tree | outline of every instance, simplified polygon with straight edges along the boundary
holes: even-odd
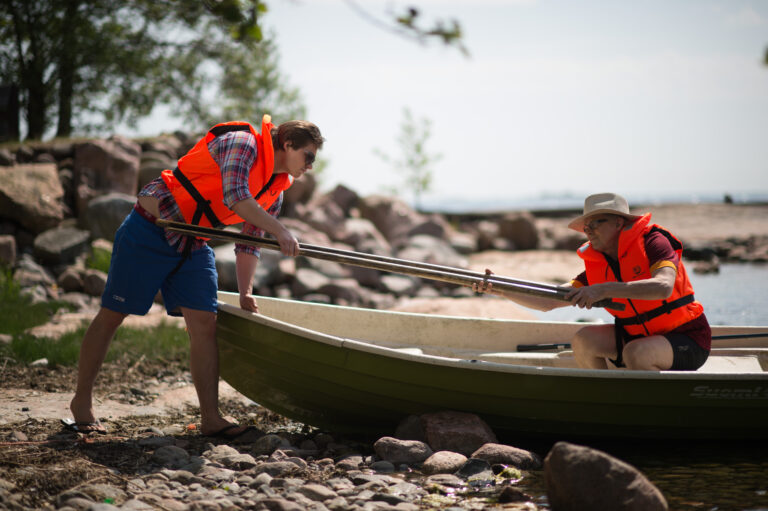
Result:
[[[133,125],[159,104],[168,104],[187,121],[201,127],[238,109],[238,105],[248,105],[249,110],[271,111],[277,118],[281,110],[290,116],[304,111],[297,90],[285,87],[277,68],[277,54],[271,41],[263,41],[257,14],[265,12],[265,5],[257,0],[38,0],[0,0],[0,81],[19,84],[29,138],[41,138],[57,118],[57,136],[69,136],[74,131],[88,132],[107,128],[123,121]],[[206,87],[215,83],[214,99],[206,99]],[[220,100],[222,89],[230,95],[227,101]],[[268,92],[258,87],[271,87]]]
[[[41,139],[56,120],[56,136],[69,136],[74,132],[86,133],[107,129],[122,121],[132,126],[159,104],[171,105],[175,113],[197,127],[203,127],[222,118],[259,118],[253,113],[270,111],[277,120],[304,116],[298,90],[287,87],[279,72],[274,44],[263,38],[260,20],[267,8],[265,2],[256,0],[0,0],[0,83],[18,84],[29,138]],[[457,22],[447,25],[439,21],[431,28],[421,28],[419,11],[411,6],[402,14],[390,13],[398,32],[420,40],[435,37],[461,48],[461,31]],[[347,0],[349,4],[364,13],[352,0]]]
[[[400,133],[397,139],[402,154],[400,159],[395,160],[379,149],[374,149],[374,153],[387,163],[391,165],[396,172],[404,175],[403,185],[413,191],[414,197],[414,205],[418,210],[422,193],[427,192],[431,187],[433,175],[432,166],[443,157],[439,154],[428,154],[426,150],[426,143],[431,135],[431,121],[426,118],[415,120],[410,110],[407,106],[403,111],[403,119],[400,126]]]

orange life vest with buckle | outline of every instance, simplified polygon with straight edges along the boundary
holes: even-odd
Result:
[[[588,241],[578,249],[577,253],[584,260],[587,278],[589,285],[606,282],[628,282],[651,278],[650,266],[645,247],[645,235],[653,231],[661,232],[669,241],[680,259],[672,294],[666,300],[648,300],[613,298],[616,302],[625,303],[625,311],[607,309],[616,319],[616,323],[622,326],[629,336],[648,336],[665,333],[701,315],[704,307],[695,300],[692,287],[682,261],[682,243],[664,228],[655,224],[649,226],[651,214],[646,214],[621,232],[619,238],[618,262],[619,274],[615,274],[605,255],[594,249]]]
[[[218,227],[239,223],[245,221],[224,205],[221,170],[208,149],[208,143],[216,137],[232,131],[248,131],[255,137],[257,145],[257,159],[249,170],[248,187],[252,195],[265,210],[271,206],[283,191],[290,187],[294,178],[287,173],[274,173],[274,151],[271,134],[271,130],[274,126],[269,115],[264,115],[260,135],[250,123],[237,121],[222,123],[213,127],[196,144],[192,149],[179,159],[175,170],[164,170],[161,175],[179,207],[184,218],[187,223],[209,227]]]

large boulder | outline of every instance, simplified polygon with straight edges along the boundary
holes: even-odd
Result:
[[[397,244],[407,238],[410,231],[424,221],[424,216],[412,209],[403,201],[397,198],[374,195],[363,198],[359,202],[360,213],[363,218],[370,220],[388,241],[393,244]]]
[[[641,473],[634,467],[599,450],[564,442],[558,442],[552,448],[544,460],[544,473],[548,498],[553,511],[578,511],[588,509],[610,509],[620,511],[666,511],[668,506],[663,494]]]
[[[76,257],[85,252],[88,248],[88,243],[90,236],[90,232],[71,227],[60,226],[42,233],[35,238],[34,245],[34,250],[36,258],[40,261],[46,264],[53,265],[68,263],[74,261]]]
[[[515,250],[530,250],[538,248],[539,244],[539,235],[533,215],[527,212],[507,214],[499,220],[499,236],[511,242]]]
[[[75,148],[75,182],[79,185],[86,185],[90,188],[99,192],[116,192],[133,195],[137,193],[141,148],[138,144],[123,137],[113,137],[109,140],[92,140],[79,144]]]
[[[117,193],[109,193],[105,195],[97,197],[89,201],[86,209],[81,219],[81,223],[89,229],[94,239],[99,238],[114,240],[115,233],[134,206],[136,201],[136,197],[132,195]]]
[[[58,225],[64,217],[64,209],[62,203],[64,192],[58,177],[56,164],[38,164],[19,165],[10,167],[0,167],[0,217],[16,221],[26,229],[34,233],[39,233]]]
[[[484,421],[474,414],[452,411],[444,411],[421,415],[421,421],[427,443],[435,451],[445,450],[459,453],[469,456],[484,444],[498,442],[494,433]]]

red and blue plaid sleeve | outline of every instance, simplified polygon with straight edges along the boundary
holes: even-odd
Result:
[[[265,235],[265,231],[258,227],[252,225],[246,222],[243,223],[242,233],[254,236],[262,237]],[[236,244],[235,247],[235,253],[240,252],[252,254],[260,258],[260,248],[248,245]],[[273,203],[267,211],[273,218],[278,218],[283,200],[283,193],[281,193],[277,200]]]
[[[215,138],[209,144],[209,150],[221,171],[224,204],[231,210],[238,202],[246,199],[253,198],[248,186],[249,173],[257,158],[257,146],[255,137],[249,132],[241,131],[234,131]]]

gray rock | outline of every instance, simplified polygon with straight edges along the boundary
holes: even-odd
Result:
[[[73,267],[70,267],[60,274],[57,280],[57,285],[64,291],[68,293],[77,292],[83,290],[83,280],[80,271]]]
[[[90,232],[71,227],[58,227],[46,231],[40,234],[35,238],[34,245],[34,250],[36,258],[45,264],[52,265],[69,263],[73,261],[87,250],[90,236]]]
[[[330,279],[321,273],[315,270],[306,268],[300,268],[302,269],[297,269],[295,278],[292,284],[292,291],[295,296],[301,297],[308,294],[317,292],[322,287],[330,283]]]
[[[23,254],[19,260],[15,271],[13,277],[21,287],[29,287],[37,285],[47,286],[51,286],[55,281],[51,273],[42,266],[35,262],[33,258],[27,254]]]
[[[8,167],[0,167],[0,219],[4,218],[13,220],[26,229],[34,233],[39,233],[57,226],[64,218],[63,198],[65,193],[59,181],[56,164],[33,164]]]
[[[380,460],[375,462],[371,464],[370,468],[376,472],[385,474],[394,472],[395,468],[394,464],[388,461],[384,460]]]
[[[252,453],[257,456],[262,455],[270,455],[277,449],[283,447],[290,447],[289,442],[280,436],[273,434],[267,434],[256,440],[253,445],[252,449]]]
[[[281,461],[277,462],[268,462],[257,466],[252,469],[254,474],[266,473],[273,477],[281,477],[298,472],[301,469],[295,464],[288,461]]]
[[[409,296],[414,294],[420,286],[418,279],[404,275],[392,274],[382,275],[380,279],[380,286],[383,291],[398,296]]]
[[[324,502],[335,498],[338,496],[335,491],[321,484],[309,483],[298,489],[298,492],[313,501],[320,501]]]
[[[438,451],[429,457],[424,463],[421,470],[426,474],[451,473],[457,472],[467,461],[467,457],[459,453],[448,451]]]
[[[156,450],[153,454],[151,458],[153,462],[165,467],[176,469],[183,467],[190,461],[190,456],[185,450],[175,446],[163,446]]]
[[[0,235],[0,265],[4,265],[8,267],[11,267],[15,266],[17,255],[17,246],[15,237],[11,235]]]
[[[0,166],[10,166],[14,165],[16,160],[14,154],[10,152],[7,148],[0,148]]]
[[[552,448],[544,460],[544,474],[548,498],[552,508],[561,511],[592,509],[609,509],[625,511],[666,511],[668,506],[663,494],[641,473],[630,465],[605,453],[598,450],[565,442],[558,442]]]
[[[90,140],[75,146],[74,168],[76,183],[85,184],[94,190],[105,192],[117,192],[131,195],[135,195],[137,191],[141,147],[139,145],[122,137],[114,137],[110,140]]]
[[[496,436],[487,424],[474,414],[450,411],[439,412],[421,415],[421,421],[424,429],[426,441],[434,451],[446,450],[463,454],[469,456],[481,446],[487,443],[498,443]]]
[[[541,458],[535,453],[522,449],[506,445],[494,443],[487,443],[482,446],[471,455],[472,458],[482,459],[491,464],[501,464],[513,466],[517,468],[525,470],[530,469],[539,470],[542,466]]]
[[[120,193],[109,193],[95,197],[88,201],[85,210],[80,212],[80,218],[81,224],[87,226],[90,231],[93,238],[102,238],[113,241],[117,230],[135,205],[136,200],[136,196]]]
[[[539,244],[539,236],[534,217],[529,212],[515,213],[505,215],[499,222],[499,236],[511,242],[516,250],[530,250],[538,248]]]
[[[469,458],[454,474],[465,480],[471,485],[476,486],[480,486],[493,483],[494,475],[489,463],[483,460]]]
[[[259,503],[271,511],[304,511],[305,508],[299,504],[285,499],[279,498],[269,498],[258,501]]]
[[[83,290],[87,295],[94,296],[101,296],[104,290],[106,284],[107,276],[105,273],[99,270],[92,269],[88,269],[83,272]]]
[[[398,464],[402,463],[409,464],[414,464],[423,462],[432,454],[432,450],[426,443],[413,440],[401,440],[391,437],[383,437],[374,442],[374,450],[379,457],[394,464]]]

